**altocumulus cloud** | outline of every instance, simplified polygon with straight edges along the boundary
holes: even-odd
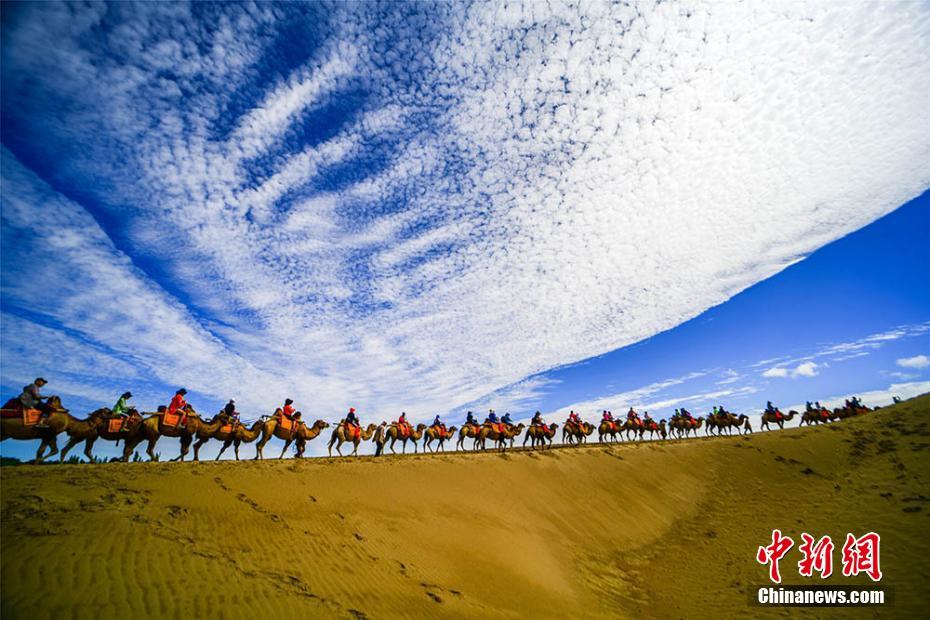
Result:
[[[920,369],[930,367],[930,357],[923,355],[919,355],[907,358],[901,358],[896,360],[896,364],[901,367],[907,368]]]
[[[325,409],[354,404],[384,410],[445,410],[478,400],[536,373],[632,343],[680,323],[901,205],[930,183],[928,8],[923,3],[581,3],[232,5],[182,4],[32,4],[4,11],[3,297],[5,354],[16,346],[17,364],[3,366],[4,382],[15,384],[45,365],[44,349],[58,347],[97,363],[48,370],[66,374],[75,392],[113,388],[107,373],[188,385],[207,395],[263,407],[287,394]],[[801,364],[791,374],[810,376],[817,366]]]

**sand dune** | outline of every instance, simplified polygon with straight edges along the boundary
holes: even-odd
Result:
[[[148,463],[9,467],[2,470],[2,617],[430,617],[681,617],[786,613],[748,606],[750,586],[765,584],[765,569],[754,561],[755,551],[776,526],[798,539],[801,530],[842,540],[847,532],[878,531],[882,536],[883,583],[895,587],[894,616],[925,614],[930,563],[928,484],[930,450],[930,395],[861,418],[823,427],[741,437],[526,452],[267,462]],[[787,583],[804,583],[792,566],[798,558],[783,563]],[[805,609],[805,615],[836,616],[835,608]],[[839,584],[865,583],[838,575],[828,581]],[[858,609],[852,615],[874,616],[874,610]]]

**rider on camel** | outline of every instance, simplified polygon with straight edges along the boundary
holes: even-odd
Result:
[[[476,420],[472,411],[468,411],[467,414],[466,418],[465,425],[468,425],[479,426],[479,425]]]
[[[176,414],[180,412],[182,413],[182,417],[179,423],[179,428],[185,428],[187,420],[187,412],[188,404],[185,399],[185,396],[187,392],[185,388],[179,389],[171,400],[167,409],[167,414]]]
[[[602,417],[602,421],[611,422],[615,421],[613,419],[612,413],[607,410],[603,410]]]
[[[510,413],[508,412],[504,414],[504,415],[501,419],[501,423],[502,423],[508,426],[512,426],[512,422]]]
[[[287,419],[292,420],[294,419],[295,408],[293,406],[293,399],[287,398],[284,403],[284,405],[282,408],[282,413]]]
[[[486,422],[487,423],[496,424],[498,423],[498,419],[496,413],[492,410],[494,409],[490,409],[489,412]]]
[[[123,393],[111,410],[110,418],[122,418],[123,422],[120,427],[120,432],[127,432],[125,420],[129,418],[131,414],[131,408],[127,401],[133,396],[131,392],[128,391]]]
[[[19,398],[20,403],[24,409],[39,409],[40,415],[35,427],[48,427],[46,421],[50,413],[47,403],[41,402],[48,398],[40,394],[40,389],[46,385],[47,381],[43,378],[39,377],[32,383],[24,387]]]
[[[780,421],[783,417],[780,411],[777,407],[775,407],[771,401],[767,401],[766,409],[765,411],[766,413],[774,415],[776,419]]]
[[[351,425],[360,426],[360,423],[357,417],[355,408],[350,408],[344,422],[347,425]]]
[[[582,422],[579,415],[571,409],[568,419],[568,424],[574,424],[577,428],[582,429]]]
[[[228,416],[229,420],[228,423],[233,424],[234,427],[239,425],[239,414],[236,410],[235,402],[232,398],[230,401],[225,405],[224,409],[224,413]]]
[[[681,408],[680,413],[681,411],[681,417],[688,420],[692,425],[695,421],[692,414],[687,410],[685,408]]]
[[[640,420],[639,416],[635,410],[631,407],[627,414],[628,421],[632,424],[636,426],[642,425]]]
[[[545,426],[545,422],[542,420],[541,411],[536,411],[531,421],[530,426]]]
[[[647,429],[651,427],[652,424],[654,424],[654,420],[651,417],[648,411],[645,411],[643,415],[643,419],[644,425]]]

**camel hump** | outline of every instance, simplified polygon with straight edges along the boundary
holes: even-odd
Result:
[[[12,411],[16,413],[17,417],[20,414],[23,408],[22,404],[18,397],[15,397],[10,399],[3,405],[2,409],[5,415],[7,411]]]

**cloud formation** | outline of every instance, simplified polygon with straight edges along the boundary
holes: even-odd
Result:
[[[63,4],[24,5],[3,25],[5,122],[3,166],[3,334],[23,333],[17,365],[3,369],[5,385],[50,365],[42,350],[68,346],[76,358],[99,359],[91,368],[51,364],[78,391],[113,390],[112,376],[161,386],[182,384],[216,400],[230,397],[263,411],[290,394],[307,408],[327,412],[353,405],[385,416],[416,408],[418,417],[474,402],[537,373],[624,346],[673,327],[901,205],[930,184],[928,12],[920,3],[889,7],[854,4],[663,4],[312,5],[93,5],[74,10]],[[811,377],[818,364],[802,361],[791,373]]]
[[[919,355],[895,360],[897,365],[904,368],[921,369],[930,367],[930,357],[923,355]]]

